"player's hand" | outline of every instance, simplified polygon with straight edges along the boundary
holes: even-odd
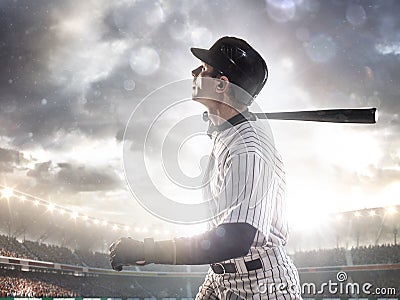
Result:
[[[144,243],[140,241],[135,240],[129,237],[130,238],[120,238],[110,245],[109,250],[110,262],[113,269],[117,271],[122,271],[123,266],[134,265],[145,265],[146,263],[144,257]]]

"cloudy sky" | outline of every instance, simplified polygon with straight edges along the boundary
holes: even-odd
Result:
[[[90,216],[133,225],[163,223],[136,203],[125,180],[123,158],[123,133],[135,108],[150,93],[169,83],[190,78],[190,71],[199,63],[191,54],[188,48],[195,46],[209,48],[215,40],[225,35],[237,36],[245,39],[260,52],[268,64],[270,75],[266,85],[257,100],[258,109],[268,111],[360,107],[378,107],[380,121],[375,125],[326,124],[286,121],[269,121],[277,144],[286,166],[288,190],[287,194],[292,224],[301,224],[311,212],[315,214],[400,204],[400,89],[399,85],[400,71],[400,4],[396,1],[320,1],[316,0],[214,1],[147,1],[141,0],[97,1],[44,1],[2,0],[0,7],[0,183]],[[151,169],[143,170],[132,163],[127,170],[140,179],[145,171],[159,179],[157,187],[170,197],[198,199],[198,191],[180,190],[173,181],[165,180]],[[136,125],[128,137],[131,149],[136,149],[140,155],[142,144],[136,144],[135,131],[139,135],[163,108],[155,102],[148,102],[135,117]],[[191,165],[199,169],[200,159],[207,154],[207,140],[199,138],[201,149],[191,140],[177,165],[184,169]],[[202,107],[191,102],[171,112],[174,118],[203,113]],[[151,198],[153,187],[142,186]]]

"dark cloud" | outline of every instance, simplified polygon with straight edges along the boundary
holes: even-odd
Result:
[[[107,169],[100,169],[88,168],[84,166],[75,166],[68,164],[58,164],[61,170],[57,174],[57,182],[71,190],[76,191],[98,191],[111,190],[120,187],[121,181],[116,177],[115,173]]]
[[[76,94],[63,95],[60,91],[60,87],[51,83],[47,68],[48,60],[51,55],[60,45],[55,31],[51,29],[55,21],[50,16],[56,6],[48,1],[39,1],[33,5],[28,1],[3,1],[3,5],[0,10],[0,41],[0,79],[2,92],[0,96],[0,115],[4,125],[2,134],[13,138],[15,146],[23,148],[32,143],[39,144],[51,137],[60,128],[70,128],[73,115],[71,109],[71,104]],[[66,7],[65,3],[60,5]]]
[[[351,5],[357,5],[351,2],[322,2],[320,12],[312,18],[305,20],[298,25],[304,26],[312,40],[312,36],[323,35],[330,38],[335,48],[335,53],[329,61],[316,63],[305,51],[300,51],[299,55],[305,64],[304,69],[308,71],[298,79],[305,87],[313,92],[315,105],[322,105],[330,106],[337,105],[337,95],[342,95],[340,104],[344,106],[370,106],[370,98],[377,94],[379,99],[378,108],[384,112],[390,113],[395,109],[400,110],[399,103],[392,95],[399,93],[398,88],[392,83],[399,77],[398,56],[393,54],[384,55],[377,50],[377,46],[381,43],[388,44],[398,43],[397,33],[400,27],[400,21],[395,17],[400,11],[400,7],[391,1],[383,2],[365,1],[357,4],[366,12],[366,19],[363,25],[355,26],[346,19],[346,13]],[[330,49],[319,49],[321,56]],[[305,45],[309,44],[311,40],[306,40]]]
[[[51,161],[47,161],[47,162],[36,163],[34,167],[34,169],[29,170],[27,173],[27,175],[35,178],[41,180],[48,180],[50,179],[50,175],[49,173],[51,165],[52,165]]]
[[[46,188],[47,192],[50,188],[54,192],[58,192],[62,191],[62,193],[73,194],[78,192],[99,191],[105,191],[120,188],[121,182],[114,172],[106,169],[87,167],[83,165],[76,165],[69,163],[61,163],[55,164],[50,161],[46,162],[36,163],[34,169],[28,170],[27,175],[35,179],[36,181],[36,189]]]
[[[19,168],[20,167],[27,161],[24,157],[23,153],[20,152],[15,150],[9,149],[0,148],[0,173],[6,173],[13,172],[15,168]]]

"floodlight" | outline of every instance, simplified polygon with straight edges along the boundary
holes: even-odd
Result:
[[[2,198],[6,198],[7,200],[14,196],[14,192],[12,188],[8,187],[5,187],[1,192],[1,196]]]
[[[55,208],[55,205],[53,203],[49,203],[47,206],[47,210],[51,212],[53,212]]]
[[[391,206],[390,206],[386,208],[386,213],[390,215],[392,215],[396,213],[397,211],[395,207]]]

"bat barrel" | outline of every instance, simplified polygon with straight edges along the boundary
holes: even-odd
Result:
[[[373,124],[376,123],[376,108],[362,108],[360,109],[333,109],[325,110],[303,111],[284,112],[264,113],[254,113],[259,118],[263,118],[279,120],[288,120],[311,121],[321,122],[344,123]]]

